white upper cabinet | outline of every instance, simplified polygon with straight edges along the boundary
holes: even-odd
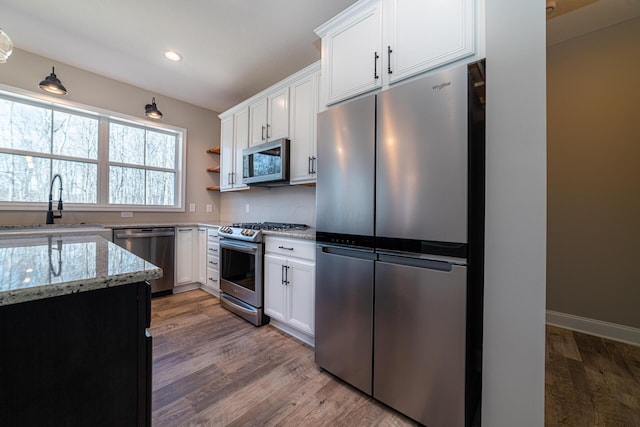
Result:
[[[220,142],[221,152],[220,191],[227,191],[248,189],[249,187],[242,183],[242,167],[243,163],[242,154],[242,150],[248,147],[248,140],[249,124],[248,120],[249,114],[247,108],[237,110],[235,113],[221,117],[221,138]]]
[[[476,9],[480,0],[361,0],[315,30],[322,39],[322,72],[323,104],[330,105],[379,88],[384,88],[401,80],[468,57],[476,55]]]
[[[318,110],[319,84],[320,73],[317,71],[296,81],[290,85],[290,132],[291,143],[290,176],[290,183],[297,184],[316,182],[316,118]]]
[[[250,146],[281,138],[287,138],[289,135],[289,92],[288,87],[269,93],[264,97],[253,102],[249,105],[250,131],[250,137],[249,142]]]
[[[317,61],[262,92],[239,104],[219,115],[221,122],[221,158],[220,191],[231,191],[249,189],[248,185],[242,185],[242,172],[243,166],[242,149],[279,138],[288,138],[290,142],[290,184],[313,184],[316,180],[316,117],[319,109],[320,61]]]
[[[387,65],[383,71],[387,76],[390,84],[403,79],[474,54],[475,50],[474,1],[470,0],[385,0],[385,60]]]
[[[360,1],[315,31],[322,39],[322,72],[326,103],[331,104],[377,88],[382,87],[382,14],[381,1]]]

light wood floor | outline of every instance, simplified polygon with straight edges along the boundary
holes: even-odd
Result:
[[[151,333],[153,337],[153,426],[388,426],[413,426],[417,424],[322,371],[314,364],[312,349],[270,326],[257,328],[220,307],[217,299],[200,290],[152,299]]]
[[[312,349],[269,326],[256,328],[221,308],[217,299],[202,291],[197,290],[152,300],[151,332],[154,340],[153,389],[153,426],[412,426],[417,424],[319,369],[314,363]],[[548,327],[546,355],[545,426],[594,427],[640,427],[640,348],[554,327]]]
[[[562,426],[625,427],[640,427],[640,347],[625,344],[551,326],[547,326],[546,339],[545,414],[545,426],[550,427]]]

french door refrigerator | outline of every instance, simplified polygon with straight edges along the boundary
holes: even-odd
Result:
[[[479,404],[482,326],[482,257],[484,212],[484,61],[423,77],[382,92],[331,108],[318,116],[318,138],[316,300],[315,361],[321,367],[391,407],[428,426],[476,426]]]

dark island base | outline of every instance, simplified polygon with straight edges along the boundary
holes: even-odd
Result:
[[[146,283],[136,283],[0,307],[0,401],[3,408],[0,412],[0,426],[150,426],[151,408],[151,336],[146,332],[150,319],[150,286]]]

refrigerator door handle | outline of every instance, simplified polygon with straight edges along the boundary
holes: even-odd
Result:
[[[380,254],[378,261],[401,265],[403,265],[440,271],[451,272],[454,264],[450,262],[439,260],[427,259],[415,257],[393,256],[392,255]]]
[[[356,258],[368,260],[375,260],[378,256],[371,250],[351,248],[346,248],[335,246],[322,245],[318,245],[322,252],[326,254]]]

